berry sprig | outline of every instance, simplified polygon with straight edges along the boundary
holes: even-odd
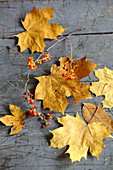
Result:
[[[36,102],[36,99],[33,99],[33,94],[30,93],[28,89],[27,91],[24,92],[22,97],[27,101],[28,101],[28,106],[29,104],[28,109],[28,113],[30,117],[37,116],[41,119],[39,120],[43,120],[43,124],[42,128],[46,128],[44,127],[47,126],[51,124],[52,123],[48,122],[48,118],[50,122],[52,119],[52,114],[49,114],[49,112],[45,118],[45,115],[42,113],[37,113],[36,108],[37,110],[37,106],[33,104]]]
[[[52,58],[53,57],[48,55],[50,54],[45,54],[44,56],[43,54],[43,59],[37,61],[37,64],[42,64],[42,62],[44,62],[49,61],[47,60]]]
[[[30,93],[28,89],[26,92],[24,92],[22,97],[27,101],[28,101],[28,106],[29,104],[28,110],[29,116],[36,116],[37,114],[36,115],[36,110],[37,106],[33,104],[36,102],[36,99],[33,99],[33,94]]]
[[[46,116],[42,113],[38,113],[37,116],[41,119],[39,120],[43,120],[42,124],[43,124],[42,128],[46,128],[45,127],[50,125],[52,123],[48,122],[48,118],[50,122],[52,119],[52,114],[49,114],[49,112]]]
[[[77,66],[77,62],[75,66],[75,61],[71,61],[71,59],[67,58],[67,61],[64,62],[63,68],[65,71],[66,72],[61,75],[66,78],[68,80],[72,80],[73,78],[77,78],[77,76],[75,74],[74,70],[75,70]]]
[[[29,69],[37,70],[35,69],[37,69],[37,65],[36,67],[33,57],[29,57],[28,62]]]

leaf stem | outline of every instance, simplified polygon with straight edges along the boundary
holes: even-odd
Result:
[[[103,88],[102,89],[99,101],[98,106],[97,105],[96,109],[94,113],[88,122],[88,124],[89,124],[97,112],[101,101],[102,96],[104,89],[107,84],[108,83],[104,84]]]

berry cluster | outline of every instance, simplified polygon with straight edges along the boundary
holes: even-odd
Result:
[[[44,62],[49,61],[47,60],[52,58],[52,56],[50,56],[47,54],[46,54],[42,57],[44,58],[38,61],[37,60],[37,64],[42,64],[42,62]]]
[[[49,125],[51,124],[47,121],[47,119],[51,120],[52,118],[52,114],[50,114],[48,113],[46,117],[45,117],[43,113],[38,113],[36,112],[37,106],[33,104],[36,102],[36,99],[33,99],[33,94],[30,93],[28,89],[26,92],[24,92],[22,97],[27,101],[28,101],[29,106],[28,113],[30,117],[37,116],[41,119],[39,120],[43,120],[43,124],[42,128],[45,128],[45,124],[46,126]]]
[[[29,69],[37,70],[35,69],[37,69],[37,65],[36,67],[33,57],[29,57],[28,62]]]
[[[47,117],[44,117],[40,120],[44,120],[43,123],[42,129],[43,127],[44,129],[46,125],[47,126],[51,124],[51,123],[47,121],[48,118],[51,122],[52,118],[52,114],[49,114],[48,112]],[[42,116],[43,116],[43,115],[42,114]]]
[[[67,78],[67,80],[72,80],[73,78],[77,78],[77,76],[76,76],[74,71],[77,66],[77,63],[75,66],[75,61],[71,61],[68,57],[67,61],[65,61],[63,68],[66,72],[67,73],[63,73],[62,76]]]
[[[27,100],[29,105],[29,109],[28,110],[29,116],[36,116],[37,115],[36,110],[37,106],[33,104],[36,102],[36,99],[33,99],[33,94],[30,94],[29,90],[27,90],[27,91],[23,93],[23,99],[24,97],[26,101]]]

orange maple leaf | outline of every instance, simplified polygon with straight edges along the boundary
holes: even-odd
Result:
[[[37,12],[36,10],[33,6],[33,10],[29,13],[26,16],[24,21],[25,22],[21,21],[23,26],[24,27],[26,31],[23,32],[17,35],[15,35],[19,38],[18,45],[20,46],[20,50],[21,52],[28,48],[30,49],[32,53],[35,51],[40,52],[44,52],[45,45],[44,41],[45,37],[47,39],[58,39],[56,38],[59,34],[60,35],[67,29],[60,26],[58,26],[57,23],[51,24],[49,24],[49,20],[53,17],[53,11],[54,7],[49,9],[46,7],[43,9],[38,8]]]
[[[46,108],[50,108],[50,110],[55,110],[64,113],[68,103],[66,97],[73,95],[74,97],[73,103],[77,104],[81,99],[84,99],[91,98],[89,90],[90,85],[81,83],[77,80],[76,81],[74,77],[72,80],[68,80],[64,77],[61,75],[64,73],[66,73],[66,69],[65,71],[62,66],[63,60],[63,58],[60,58],[61,65],[58,67],[54,64],[52,65],[51,70],[51,74],[47,76],[35,77],[35,78],[39,80],[39,84],[37,86],[35,90],[35,98],[43,100],[43,105],[44,109]],[[90,70],[91,72],[92,68],[93,70],[97,65],[91,62],[87,62],[89,63],[89,67],[86,69],[89,75],[89,71]],[[80,68],[81,66],[81,61],[88,65],[84,58],[77,61],[80,63]],[[64,57],[64,60],[68,58],[69,59],[71,58],[67,57]],[[79,69],[79,64],[78,66],[78,71]],[[90,68],[90,64],[91,66],[91,70]],[[89,70],[87,69],[89,68]],[[93,64],[93,67],[92,66]],[[83,70],[82,71],[83,73]],[[85,73],[85,70],[84,71]],[[79,74],[80,76],[80,73]],[[85,75],[86,77],[86,74]],[[83,75],[82,76],[83,78]]]
[[[0,121],[6,125],[7,126],[13,126],[11,129],[10,135],[15,134],[16,134],[23,129],[21,128],[25,126],[25,122],[23,121],[25,118],[25,112],[24,112],[20,109],[21,108],[14,105],[9,104],[9,106],[10,110],[13,115],[14,116],[9,115],[3,116],[5,117],[0,118]]]

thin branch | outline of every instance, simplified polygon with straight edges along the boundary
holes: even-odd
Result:
[[[63,38],[58,40],[51,46],[47,49],[47,52],[53,47],[60,42],[66,39],[77,32],[81,31],[87,28],[80,28],[82,29],[77,29],[77,30],[71,33],[67,36],[66,36]]]
[[[67,36],[63,37],[62,39],[58,39],[55,43],[46,50],[47,53],[49,53],[49,50],[55,46],[57,44],[62,41],[66,39],[68,39],[69,43],[70,43],[71,53],[71,58],[72,56],[72,47],[71,43],[69,39],[69,37],[77,32],[81,31],[87,28],[80,28],[82,29],[77,29],[77,30],[71,33]],[[27,85],[30,79],[29,78],[30,70],[28,73],[27,80],[25,84],[25,89],[27,89]],[[34,63],[36,63],[38,60],[39,62],[39,60],[45,53],[45,52],[41,54],[40,54],[38,58],[36,59]],[[41,70],[37,68],[37,69],[45,74],[49,74],[47,73],[46,73]]]
[[[61,39],[59,39],[45,51],[48,52],[49,52],[49,50],[55,46],[55,45],[64,40],[69,38],[69,37],[77,32],[81,31],[87,28],[80,28],[82,29],[77,29],[77,30],[71,33],[67,36],[66,36]],[[41,57],[42,56],[46,53],[45,52],[41,54],[40,55],[35,62],[37,62]]]
[[[71,54],[71,61],[72,59],[72,46],[69,38],[67,37],[68,42],[69,42]]]
[[[23,55],[16,50],[8,46],[8,48],[18,53],[24,60],[28,62],[27,58],[26,60],[25,57]]]

